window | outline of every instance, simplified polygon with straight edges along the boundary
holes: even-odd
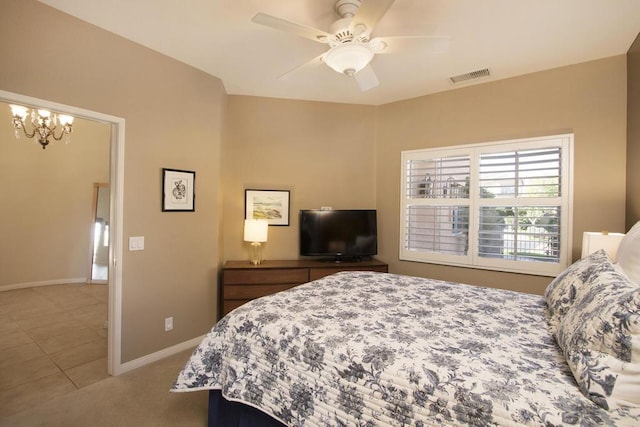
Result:
[[[573,135],[554,136],[443,148],[408,151],[402,153],[402,186],[400,259],[552,276],[565,269],[570,259],[572,164]]]

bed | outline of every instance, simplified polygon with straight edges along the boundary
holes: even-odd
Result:
[[[488,425],[515,426],[603,425],[640,426],[640,286],[601,250],[580,260],[551,282],[543,296],[386,273],[364,272],[341,272],[243,305],[219,321],[192,354],[173,386],[172,391],[209,390],[210,396],[209,425],[374,426]]]

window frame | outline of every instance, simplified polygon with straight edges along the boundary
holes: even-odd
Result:
[[[403,261],[410,261],[545,276],[554,276],[562,271],[570,264],[572,251],[573,205],[574,135],[571,133],[547,136],[506,140],[447,147],[440,147],[402,151],[401,156],[399,259]],[[505,206],[560,206],[559,262],[541,262],[482,257],[478,256],[480,208],[484,206]],[[560,181],[560,197],[480,198],[480,159],[483,154],[540,149],[546,148],[561,148]],[[408,234],[408,218],[409,208],[413,206],[469,206],[468,243],[467,255],[450,254],[417,250],[407,248]],[[408,165],[412,161],[429,160],[448,157],[467,155],[470,159],[470,177],[469,198],[422,198],[410,195],[410,177]]]

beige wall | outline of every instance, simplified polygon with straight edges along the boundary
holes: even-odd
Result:
[[[628,108],[627,115],[627,194],[626,217],[626,226],[627,230],[640,220],[640,34],[634,42],[628,52],[627,57],[627,77],[628,81],[627,96],[627,104]]]
[[[398,261],[400,154],[402,150],[473,143],[505,139],[571,132],[575,134],[573,259],[579,257],[582,232],[605,229],[620,232],[624,231],[626,131],[626,64],[625,55],[455,90],[382,106],[378,108],[377,159],[377,207],[379,211],[380,258],[390,263],[390,269],[395,272],[536,293],[542,293],[550,278]]]
[[[90,277],[90,262],[94,183],[109,181],[109,151],[110,129],[107,124],[82,120],[75,120],[71,143],[52,141],[44,151],[35,139],[28,139],[23,135],[16,141],[11,121],[9,104],[0,103],[0,142],[0,182],[4,183],[0,188],[0,198],[3,202],[0,211],[0,290],[3,286],[45,282],[60,282],[66,279],[85,280]]]
[[[145,251],[124,251],[122,261],[122,362],[126,362],[193,338],[207,332],[217,315],[217,279],[219,252],[221,130],[226,96],[220,80],[192,68],[57,11],[34,0],[3,0],[0,18],[0,89],[119,117],[126,119],[125,152],[124,237],[145,236]],[[196,211],[192,213],[161,213],[161,171],[163,167],[196,171]],[[164,333],[164,317],[174,316],[174,331]]]
[[[375,108],[370,106],[295,101],[242,96],[229,96],[227,125],[224,146],[224,235],[225,259],[248,259],[248,248],[243,241],[244,189],[273,189],[290,191],[290,227],[271,226],[264,252],[265,259],[298,259],[298,214],[300,209],[311,209],[329,206],[337,209],[360,208],[375,208]]]

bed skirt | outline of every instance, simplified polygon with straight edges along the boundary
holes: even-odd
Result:
[[[283,427],[283,424],[263,412],[252,407],[241,403],[226,400],[222,395],[220,390],[209,390],[208,427],[253,427],[257,426],[266,427]]]

